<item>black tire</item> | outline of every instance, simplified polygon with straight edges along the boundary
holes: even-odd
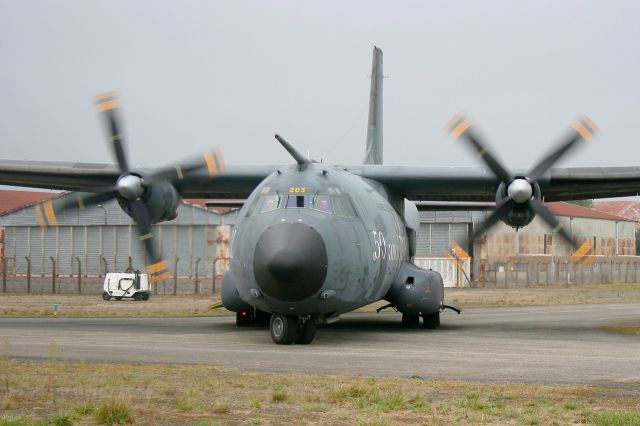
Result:
[[[282,345],[289,345],[293,343],[297,336],[298,326],[297,316],[293,316],[273,313],[271,317],[270,324],[270,333],[274,343]]]
[[[415,314],[403,314],[402,317],[402,328],[418,328],[420,324],[420,319],[419,315]]]
[[[270,323],[271,314],[268,313],[257,309],[255,311],[255,315],[254,322],[256,326],[261,327],[267,327],[271,324]]]
[[[252,325],[253,319],[252,315],[247,311],[239,311],[241,312],[236,312],[236,326],[239,327],[248,327]]]
[[[111,299],[111,295],[107,292],[103,292],[102,296],[103,300],[108,301]]]
[[[140,293],[135,293],[133,297],[134,300],[137,301],[142,301],[143,299],[143,295]]]
[[[299,325],[298,330],[298,335],[294,342],[297,344],[310,344],[314,339],[316,332],[316,323],[314,318],[309,318],[307,321]]]
[[[436,312],[431,314],[423,316],[423,325],[422,323],[423,328],[428,329],[436,329],[440,324],[440,312]]]
[[[150,293],[142,293],[142,300],[144,301],[148,301],[150,298]]]

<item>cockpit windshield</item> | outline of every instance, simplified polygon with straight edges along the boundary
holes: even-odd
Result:
[[[327,214],[332,214],[337,216],[351,218],[357,216],[350,199],[346,196],[342,195],[338,196],[287,194],[271,194],[262,196],[258,204],[260,207],[259,213],[264,213],[283,208],[290,209],[309,209],[321,212]]]

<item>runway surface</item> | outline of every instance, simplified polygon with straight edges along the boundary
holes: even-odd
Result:
[[[449,310],[442,314],[442,326],[437,330],[401,329],[399,313],[345,314],[340,322],[319,328],[315,341],[310,345],[277,346],[272,342],[267,328],[236,328],[234,318],[170,318],[114,319],[100,318],[82,319],[60,318],[0,318],[0,337],[9,337],[9,355],[20,358],[48,358],[50,341],[56,340],[60,359],[115,362],[197,363],[252,371],[375,375],[465,380],[488,382],[587,383],[605,381],[640,381],[640,337],[614,334],[602,330],[605,325],[640,320],[640,303],[629,304],[467,309],[459,316]]]

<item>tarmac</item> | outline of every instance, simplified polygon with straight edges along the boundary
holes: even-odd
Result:
[[[616,334],[603,330],[606,325],[631,322],[640,320],[640,302],[627,304],[483,308],[467,309],[459,316],[450,310],[442,313],[442,325],[438,330],[402,329],[398,313],[354,313],[345,315],[338,323],[319,327],[316,338],[311,345],[278,346],[272,342],[267,328],[237,328],[233,317],[130,318],[0,318],[0,338],[9,337],[9,356],[21,359],[48,359],[51,342],[57,344],[57,359],[115,363],[177,363],[214,365],[221,368],[265,372],[288,372],[321,374],[410,377],[445,380],[465,380],[496,383],[580,383],[625,382],[640,383],[640,336]]]

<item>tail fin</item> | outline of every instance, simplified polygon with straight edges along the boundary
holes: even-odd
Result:
[[[373,53],[370,95],[369,113],[367,135],[366,153],[364,160],[364,164],[383,164],[383,66],[383,51],[374,45]]]

